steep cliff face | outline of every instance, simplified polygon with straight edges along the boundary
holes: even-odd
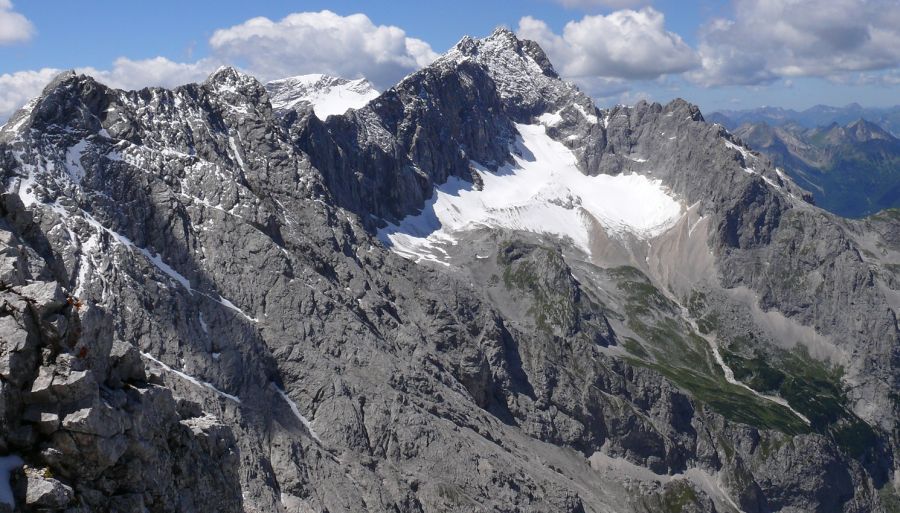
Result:
[[[6,237],[1,279],[9,304],[50,304],[5,315],[30,342],[2,348],[0,359],[18,370],[2,374],[8,451],[22,457],[28,469],[12,473],[13,496],[27,505],[32,487],[48,490],[45,509],[191,511],[344,511],[877,511],[896,498],[892,485],[897,357],[896,272],[883,254],[862,251],[876,229],[832,218],[804,201],[805,193],[683,101],[600,111],[576,88],[559,80],[540,48],[501,29],[483,40],[465,39],[443,57],[357,110],[322,120],[295,110],[273,111],[266,89],[252,78],[223,67],[202,84],[128,92],[109,89],[86,76],[62,75],[0,131]],[[531,211],[516,205],[490,214],[504,223],[448,223],[437,206],[496,192],[515,180],[565,167],[568,190],[552,179],[527,195]],[[632,193],[648,186],[673,208],[645,231],[643,210],[607,209],[592,191]],[[410,239],[426,240],[431,257],[412,262],[392,251],[388,228]],[[541,212],[570,216],[566,234],[549,228]],[[92,387],[68,386],[90,375]]]
[[[233,431],[215,416],[202,411],[197,403],[173,397],[172,391],[165,387],[159,368],[147,368],[135,344],[113,336],[114,321],[104,309],[67,293],[58,282],[41,278],[53,273],[49,264],[35,248],[47,243],[17,195],[3,194],[1,231],[4,244],[2,260],[2,309],[0,313],[0,371],[2,386],[0,445],[16,462],[11,484],[13,493],[1,508],[46,511],[149,511],[194,510],[241,511],[238,456]]]

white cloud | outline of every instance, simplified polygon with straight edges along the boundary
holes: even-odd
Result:
[[[554,0],[558,3],[568,8],[574,8],[585,9],[602,7],[618,9],[634,7],[648,4],[653,2],[646,0]]]
[[[380,88],[390,86],[405,75],[430,63],[438,56],[425,41],[409,37],[398,27],[375,24],[364,14],[341,16],[329,11],[290,14],[278,21],[260,17],[214,32],[209,41],[212,56],[195,62],[176,62],[163,57],[141,60],[118,58],[108,69],[80,68],[75,71],[88,74],[113,87],[131,89],[153,86],[169,87],[202,80],[222,63],[236,64],[262,81],[305,73],[325,73],[351,78],[364,76]],[[543,21],[525,17],[519,23],[519,35],[538,41],[545,49],[562,75],[575,80],[588,92],[599,97],[615,97],[628,89],[627,79],[657,77],[662,74],[682,71],[696,65],[696,57],[679,36],[665,30],[663,14],[649,7],[639,11],[623,10],[604,16],[588,16],[566,25],[562,35],[554,34]],[[4,75],[0,79],[0,121],[9,116],[13,110],[40,93],[45,84],[60,70],[45,69]]]
[[[630,10],[620,10],[607,15],[589,15],[566,24],[561,35],[555,34],[544,21],[527,16],[520,20],[518,30],[520,36],[538,42],[547,53],[560,75],[571,78],[599,77],[625,79],[653,79],[665,74],[680,73],[696,67],[699,62],[695,52],[676,34],[665,29],[663,14],[649,6],[638,11]]]
[[[900,3],[895,0],[832,0],[825,2],[818,0],[734,0],[734,19],[714,19],[703,28],[699,48],[703,68],[689,76],[695,81],[707,86],[736,84],[743,85],[767,83],[782,77],[798,77],[803,76],[826,77],[837,74],[890,68],[900,65]]]
[[[0,0],[0,46],[27,41],[31,39],[35,31],[31,22],[23,15],[13,10],[13,3],[9,0]]]
[[[642,101],[653,102],[653,97],[650,93],[643,91],[626,91],[619,96],[619,103],[625,105],[634,105]]]
[[[608,7],[614,9],[623,9],[627,7],[638,7],[642,5],[646,5],[653,2],[649,0],[554,0],[559,4],[570,9],[590,9],[600,7]]]
[[[827,77],[830,82],[841,85],[850,86],[874,86],[895,87],[900,85],[900,69],[882,70],[870,72],[853,73],[849,73],[834,75]]]
[[[632,83],[626,80],[614,78],[594,77],[571,79],[580,89],[593,98],[609,101],[616,100],[621,94],[630,90]]]
[[[330,11],[292,13],[278,22],[262,17],[254,18],[235,26],[215,31],[209,42],[216,54],[231,61],[237,62],[263,80],[267,80],[305,73],[325,73],[351,78],[364,76],[381,88],[392,85],[403,76],[433,61],[438,56],[425,41],[405,36],[405,32],[396,26],[376,25],[364,14],[341,16]]]
[[[193,63],[183,63],[172,61],[164,57],[158,57],[141,60],[133,60],[122,57],[115,60],[111,69],[104,70],[88,67],[75,69],[77,72],[91,75],[99,81],[112,87],[124,89],[136,89],[153,86],[172,87],[188,83],[202,81],[221,64],[215,59],[202,59]]]
[[[50,67],[35,71],[23,71],[12,73],[0,74],[0,123],[4,122],[14,111],[39,94],[49,81],[61,71]]]

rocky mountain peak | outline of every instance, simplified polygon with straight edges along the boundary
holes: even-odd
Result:
[[[222,66],[212,73],[203,84],[217,93],[226,95],[235,94],[247,97],[256,98],[266,94],[265,88],[261,82],[251,75],[242,72],[231,66]]]
[[[244,85],[258,81],[250,75],[244,73],[232,66],[221,66],[209,75],[209,76],[205,82],[212,85],[216,84],[231,85]]]
[[[849,134],[853,136],[856,141],[879,140],[887,140],[894,139],[893,136],[878,125],[862,118],[851,123],[846,127]]]
[[[881,127],[862,118],[844,125],[834,122],[824,127],[812,130],[810,134],[814,136],[819,136],[833,145],[840,145],[848,143],[861,143],[876,140],[894,140],[895,138]]]
[[[544,52],[536,42],[518,38],[511,30],[501,27],[485,38],[477,39],[468,36],[459,41],[453,48],[434,62],[429,68],[440,70],[453,70],[470,63],[484,68],[494,83],[501,98],[509,111],[515,116],[525,118],[560,109],[574,101],[578,102],[589,112],[595,110],[591,101],[573,85],[561,80]]]
[[[504,27],[498,27],[492,34],[479,40],[466,35],[443,57],[458,60],[469,58],[489,67],[498,67],[506,70],[512,65],[524,66],[529,72],[538,72],[549,77],[559,78],[546,55],[539,45],[533,41],[518,38],[513,32]]]
[[[514,52],[520,45],[520,40],[515,34],[507,28],[501,26],[495,28],[493,32],[488,36],[483,38],[476,38],[469,35],[464,36],[453,48],[471,55],[477,53],[481,47],[487,44],[492,44],[501,46],[505,46]]]
[[[15,138],[16,133],[28,128],[38,128],[46,133],[58,131],[62,129],[96,131],[101,128],[100,117],[108,99],[109,88],[92,77],[69,70],[59,74],[44,88],[41,94],[12,116],[0,132],[0,141]]]

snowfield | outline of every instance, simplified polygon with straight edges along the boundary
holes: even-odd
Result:
[[[379,238],[396,252],[415,261],[422,259],[442,262],[440,243],[456,243],[458,233],[483,227],[518,230],[567,238],[588,254],[595,220],[612,236],[630,234],[646,239],[656,236],[673,226],[683,212],[683,206],[663,188],[660,182],[638,174],[586,176],[577,168],[575,157],[569,149],[546,134],[544,126],[516,124],[520,137],[514,152],[515,164],[505,166],[494,172],[472,163],[484,185],[479,191],[469,182],[453,177],[437,188],[420,214],[406,217],[397,225],[391,224],[379,231]]]
[[[293,109],[302,104],[308,104],[312,105],[315,116],[322,120],[331,115],[340,115],[351,109],[359,109],[380,94],[366,79],[349,80],[320,74],[310,74],[286,78],[270,82],[265,86],[269,91],[273,108],[278,109]]]

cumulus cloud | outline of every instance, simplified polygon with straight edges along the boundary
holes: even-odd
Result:
[[[647,92],[643,91],[626,91],[619,96],[619,103],[625,105],[634,105],[642,101],[652,102],[653,98],[651,94]]]
[[[547,53],[561,75],[572,78],[600,77],[623,79],[653,79],[665,74],[679,73],[695,68],[699,63],[697,55],[678,35],[665,29],[663,14],[650,6],[637,11],[631,10],[620,10],[607,15],[589,15],[566,24],[561,35],[554,33],[544,21],[527,16],[520,20],[518,30],[520,36],[538,42]]]
[[[900,69],[895,69],[856,73],[851,73],[829,76],[828,80],[837,84],[851,86],[876,86],[895,87],[900,85]]]
[[[634,7],[651,3],[650,1],[646,0],[554,0],[558,3],[568,8],[579,8],[583,9],[603,7],[618,9]]]
[[[191,63],[184,63],[172,61],[164,57],[158,57],[140,60],[133,60],[123,57],[115,60],[111,69],[104,70],[88,67],[75,69],[77,72],[87,74],[112,87],[124,89],[138,89],[151,86],[172,87],[193,82],[201,82],[221,64],[215,59],[204,59]]]
[[[900,4],[894,0],[833,0],[826,2],[815,0],[734,0],[734,19],[714,19],[703,28],[699,46],[702,68],[689,76],[702,85],[746,85],[768,83],[779,78],[804,76],[827,77],[843,73],[869,71],[900,66]]]
[[[590,96],[596,99],[601,99],[608,103],[622,94],[630,90],[633,84],[629,81],[615,78],[593,77],[586,77],[588,78],[571,79],[580,89]]]
[[[61,71],[53,68],[45,68],[40,70],[0,74],[0,123],[4,122],[14,111],[23,105],[29,100],[40,93],[50,80]]]
[[[0,0],[0,45],[5,45],[22,42],[30,40],[35,31],[31,22],[23,15],[13,10],[13,3],[9,0]]]
[[[352,78],[364,76],[381,88],[390,86],[405,75],[433,61],[438,56],[426,42],[408,36],[397,26],[376,25],[364,14],[342,16],[326,10],[319,12],[305,12],[291,14],[277,22],[264,17],[253,18],[241,24],[215,31],[209,42],[215,53],[223,58],[239,63],[265,81],[290,75],[310,73],[324,73]]]

